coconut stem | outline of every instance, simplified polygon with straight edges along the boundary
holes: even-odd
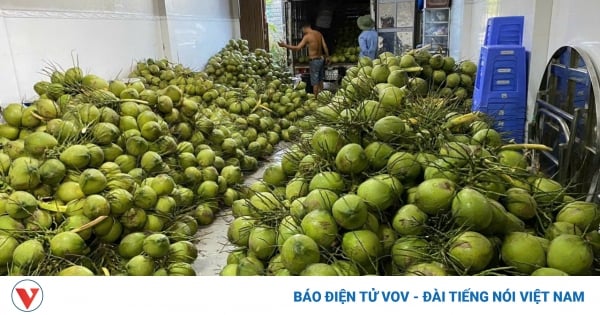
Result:
[[[72,232],[73,232],[77,233],[92,227],[98,224],[108,217],[109,216],[100,216],[90,222],[72,230]]]
[[[501,147],[501,149],[506,150],[523,150],[528,149],[533,150],[548,151],[552,151],[552,148],[542,144],[533,144],[527,143],[525,144],[508,144]]]

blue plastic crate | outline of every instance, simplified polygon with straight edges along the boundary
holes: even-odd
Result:
[[[474,111],[480,111],[486,113],[502,112],[510,114],[525,113],[527,110],[527,96],[525,93],[517,92],[489,92],[476,88],[474,91],[472,109]]]
[[[524,16],[503,16],[499,17],[495,17],[489,18],[487,22],[486,33],[484,41],[484,45],[522,45],[524,22]]]
[[[478,72],[476,76],[475,87],[481,90],[496,91],[525,91],[527,86],[527,52],[523,46],[501,45],[503,46],[482,46],[478,66]]]
[[[525,135],[526,120],[518,120],[514,121],[497,121],[493,124],[493,128],[501,134],[503,140],[507,141],[512,139],[518,142],[523,142]]]

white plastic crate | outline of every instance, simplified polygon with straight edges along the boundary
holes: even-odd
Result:
[[[331,69],[326,69],[325,72],[325,80],[328,81],[337,81],[339,78],[339,71],[337,68],[333,68]]]

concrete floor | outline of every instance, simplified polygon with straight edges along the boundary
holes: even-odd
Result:
[[[228,255],[235,247],[230,244],[227,238],[227,231],[229,224],[233,219],[231,213],[231,209],[227,208],[217,215],[214,222],[210,225],[201,228],[197,235],[199,240],[197,244],[198,252],[198,257],[193,266],[198,276],[218,276],[221,270],[226,264],[226,260]],[[280,143],[277,146],[273,155],[268,159],[262,163],[258,170],[246,177],[244,184],[249,185],[261,179],[266,167],[272,163],[279,163],[289,143]]]

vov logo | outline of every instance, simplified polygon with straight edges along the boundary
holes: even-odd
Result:
[[[41,287],[38,283],[34,281],[29,279],[25,279],[20,281],[16,283],[12,290],[11,296],[12,300],[14,306],[21,311],[26,312],[30,312],[34,311],[40,307],[43,301],[43,291]]]

